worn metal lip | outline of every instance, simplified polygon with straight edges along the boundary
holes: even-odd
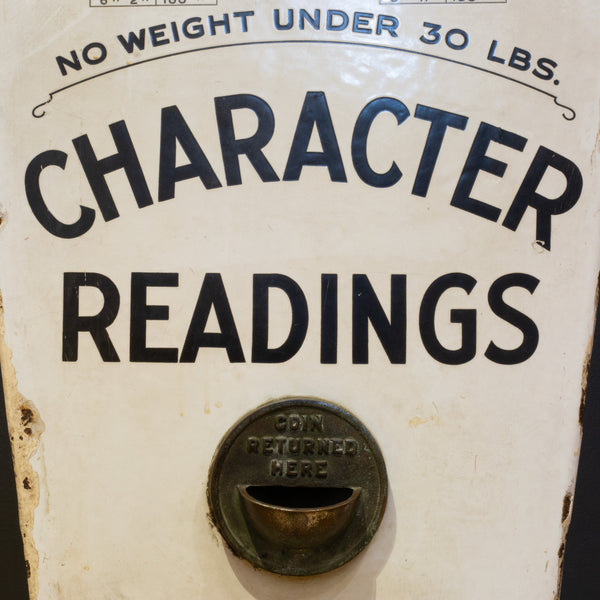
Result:
[[[242,501],[242,511],[245,515],[249,528],[269,543],[288,552],[303,551],[311,551],[330,544],[341,535],[348,527],[356,512],[361,488],[347,489],[351,492],[349,497],[340,502],[314,508],[289,508],[271,504],[256,499],[246,490],[246,486],[238,486]]]
[[[269,400],[255,409],[247,411],[222,437],[213,456],[209,470],[206,491],[209,510],[209,518],[221,534],[227,546],[236,557],[246,560],[255,568],[284,576],[305,577],[325,574],[344,565],[360,553],[369,543],[379,528],[387,505],[388,489],[387,471],[380,448],[372,435],[362,422],[345,408],[336,403],[309,396],[286,396],[279,399]],[[353,548],[347,548],[343,556],[333,557],[325,563],[314,566],[304,572],[298,572],[295,566],[286,566],[276,569],[250,554],[246,548],[242,547],[234,534],[225,524],[226,520],[218,498],[219,479],[218,475],[229,452],[241,433],[247,428],[249,420],[255,421],[274,410],[304,407],[323,410],[334,414],[348,423],[357,430],[373,450],[372,457],[376,465],[379,476],[380,498],[375,515],[371,520],[363,537]]]
[[[307,513],[305,514],[324,512],[333,510],[355,503],[361,492],[361,487],[349,487],[352,491],[349,497],[342,501],[333,504],[325,505],[313,508],[301,508],[286,507],[258,500],[247,491],[247,487],[262,487],[249,484],[236,486],[239,492],[245,500],[257,505],[272,509],[278,510],[283,512],[300,513]],[[293,488],[293,486],[288,487]]]

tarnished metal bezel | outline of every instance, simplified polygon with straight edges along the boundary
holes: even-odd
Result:
[[[380,523],[385,509],[388,485],[384,461],[379,447],[370,432],[354,415],[338,405],[318,399],[299,397],[291,397],[267,403],[248,413],[226,433],[216,450],[209,472],[207,490],[208,502],[212,519],[233,553],[259,568],[283,575],[300,576],[316,575],[338,568],[356,556],[370,542]],[[305,410],[305,416],[327,416],[327,439],[337,440],[335,449],[340,452],[347,451],[347,456],[340,454],[334,456],[334,471],[324,478],[295,476],[278,479],[285,488],[309,487],[320,493],[332,488],[360,489],[360,494],[352,494],[355,504],[352,517],[344,516],[348,522],[343,532],[321,546],[297,548],[293,542],[285,543],[285,531],[294,531],[284,527],[279,538],[276,532],[267,540],[263,534],[257,534],[257,527],[248,524],[248,514],[239,487],[273,485],[274,477],[266,471],[271,455],[257,452],[256,460],[248,457],[247,442],[258,433],[270,433],[265,427],[271,415],[293,416]],[[356,455],[351,456],[349,450],[353,442],[357,442]],[[285,508],[275,521],[286,520]],[[293,458],[291,454],[282,453],[280,459]],[[328,540],[322,532],[314,539]],[[338,458],[344,463],[343,468],[336,466]],[[338,440],[343,440],[347,450]],[[305,539],[311,539],[308,532]]]

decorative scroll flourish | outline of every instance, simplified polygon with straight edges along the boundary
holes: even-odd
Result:
[[[530,84],[500,73],[495,72],[489,69],[454,59],[425,52],[410,49],[370,43],[333,40],[299,40],[269,40],[223,44],[174,52],[160,56],[141,60],[110,69],[83,79],[53,91],[49,93],[49,100],[41,103],[34,108],[32,113],[35,118],[40,118],[46,115],[45,111],[40,112],[41,108],[52,101],[53,97],[57,94],[95,79],[129,68],[151,62],[197,52],[222,49],[236,47],[285,44],[316,44],[340,46],[353,46],[371,49],[393,51],[416,55],[465,67],[485,73],[511,82],[530,89],[553,99],[554,103],[565,110],[562,115],[565,120],[572,121],[576,118],[576,111],[568,106],[559,102],[556,95]]]
[[[43,112],[39,112],[42,107],[50,103],[53,99],[54,94],[59,93],[57,92],[53,92],[49,94],[49,99],[41,103],[34,107],[32,111],[32,115],[36,118],[42,118],[46,113],[45,109],[41,111]]]
[[[558,106],[565,109],[567,111],[571,114],[567,114],[563,113],[563,118],[564,118],[569,121],[573,121],[576,117],[576,112],[572,108],[560,103],[558,100],[557,96],[553,96],[554,100],[554,103]]]

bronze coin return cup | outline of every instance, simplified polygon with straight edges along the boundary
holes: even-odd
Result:
[[[387,478],[382,455],[373,437],[358,419],[339,406],[318,399],[292,398],[266,404],[245,416],[225,435],[216,452],[210,469],[207,494],[212,518],[233,552],[257,567],[283,575],[303,576],[320,574],[339,567],[355,556],[369,543],[383,516],[387,494]]]

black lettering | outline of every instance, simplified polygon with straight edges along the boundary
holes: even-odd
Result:
[[[210,35],[213,36],[216,34],[216,27],[223,27],[225,35],[230,33],[230,25],[229,16],[226,12],[223,16],[222,20],[217,20],[211,15],[208,16],[208,27]]]
[[[389,112],[395,116],[398,125],[402,124],[410,115],[408,108],[400,101],[394,98],[382,97],[369,102],[362,110],[357,119],[353,132],[351,148],[354,167],[361,180],[374,187],[385,188],[393,185],[402,178],[402,173],[394,161],[386,173],[378,173],[373,170],[369,163],[367,156],[367,144],[369,131],[375,118],[382,112]]]
[[[217,273],[207,273],[204,279],[190,324],[184,345],[182,349],[180,362],[195,362],[200,347],[225,348],[230,362],[237,363],[245,361],[243,351],[221,275]],[[206,326],[210,313],[213,308],[220,328],[220,333],[209,333],[205,331]]]
[[[119,362],[119,358],[115,348],[109,336],[107,329],[114,321],[118,313],[120,305],[120,297],[118,289],[108,277],[97,273],[73,272],[68,272],[64,274],[63,287],[63,332],[62,361],[69,362],[78,360],[78,332],[89,332],[104,362]],[[103,296],[104,303],[100,311],[95,316],[79,316],[79,289],[84,286],[97,288]]]
[[[490,49],[488,53],[487,59],[493,62],[496,62],[501,64],[505,64],[506,60],[497,56],[496,55],[496,51],[498,44],[497,40],[493,40],[491,44]]]
[[[177,23],[175,21],[171,21],[170,23],[171,27],[171,31],[175,42],[179,42],[180,40],[179,32],[177,27]]]
[[[415,113],[415,117],[419,119],[430,121],[431,125],[419,166],[413,187],[412,194],[421,197],[426,197],[434,170],[437,162],[443,141],[448,127],[452,127],[461,131],[465,129],[468,122],[468,118],[457,114],[418,104]]]
[[[443,293],[452,288],[459,288],[470,294],[476,284],[476,280],[471,276],[461,273],[450,273],[440,277],[431,284],[424,295],[420,308],[419,319],[419,327],[422,340],[427,352],[436,360],[444,364],[455,365],[463,364],[471,360],[476,354],[476,309],[451,309],[450,314],[450,321],[461,325],[461,346],[455,350],[444,347],[439,340],[435,328],[435,315],[438,303]]]
[[[319,30],[320,26],[320,10],[316,8],[312,17],[306,9],[299,9],[299,29],[304,31],[306,22],[315,30]]]
[[[84,60],[87,64],[94,65],[100,63],[104,61],[107,55],[107,51],[105,46],[101,43],[97,42],[92,42],[84,47],[82,52],[82,56]],[[92,55],[92,51],[96,51],[100,54],[93,53]]]
[[[499,364],[512,365],[524,362],[533,355],[537,347],[539,339],[539,332],[535,323],[527,316],[504,302],[503,295],[506,290],[512,287],[520,287],[526,289],[530,294],[534,293],[539,283],[538,278],[522,273],[513,273],[501,277],[491,285],[488,295],[488,302],[490,307],[495,314],[521,331],[523,335],[522,343],[517,348],[510,350],[500,348],[492,340],[484,355],[490,360]]]
[[[145,29],[141,29],[137,36],[133,31],[129,32],[127,40],[123,35],[118,35],[117,38],[128,54],[133,53],[135,48],[141,51],[145,49]]]
[[[105,178],[107,174],[123,169],[127,177],[139,209],[148,206],[153,202],[139,161],[124,121],[119,121],[108,126],[110,130],[117,149],[117,153],[102,159],[97,158],[87,135],[81,136],[73,140],[73,144],[104,219],[106,221],[117,218],[119,214]]]
[[[321,364],[337,364],[338,319],[338,277],[334,274],[323,274],[321,277],[321,339],[320,360]]]
[[[216,115],[225,170],[227,185],[240,185],[242,181],[240,172],[239,155],[246,155],[248,159],[259,175],[263,182],[271,182],[280,180],[261,150],[269,143],[274,131],[274,115],[269,105],[259,97],[248,94],[233,95],[215,98]],[[254,112],[258,120],[258,125],[256,133],[248,138],[242,139],[236,139],[234,129],[232,111],[242,109],[248,109]]]
[[[233,15],[234,18],[239,18],[241,21],[241,28],[242,32],[248,32],[248,17],[254,16],[254,11],[240,11],[238,12],[234,12]]]
[[[343,11],[339,10],[327,10],[327,18],[326,29],[330,31],[342,31],[347,28],[349,22],[349,18],[347,14]],[[336,17],[340,19],[338,21],[336,24]]]
[[[355,33],[359,33],[368,34],[372,33],[372,28],[368,27],[369,23],[369,19],[373,18],[373,13],[355,12],[353,18],[353,24],[352,31]]]
[[[81,71],[81,62],[75,50],[71,50],[71,60],[62,56],[57,56],[56,61],[60,70],[63,75],[67,75],[67,71],[66,67],[69,67],[75,71]]]
[[[400,25],[399,20],[395,17],[388,15],[377,15],[376,35],[381,35],[384,30],[388,32],[391,37],[398,37],[396,31]]]
[[[147,287],[178,287],[178,273],[132,273],[131,280],[130,346],[130,362],[146,362],[169,363],[177,362],[178,348],[148,348],[146,325],[148,320],[169,320],[169,307],[165,305],[147,305]]]
[[[331,180],[338,182],[347,182],[338,143],[324,92],[307,92],[293,140],[283,178],[284,181],[295,181],[299,180],[303,166],[324,166],[328,168]],[[315,126],[321,142],[322,152],[309,152],[308,147],[313,130]]]
[[[532,74],[540,79],[548,81],[554,77],[554,69],[557,69],[558,63],[550,59],[546,58],[542,58],[537,61],[537,66],[532,72]]]
[[[161,25],[152,26],[148,29],[151,41],[153,47],[169,44],[170,40],[165,37],[166,35],[164,30],[166,29],[166,24],[159,24]]]
[[[506,163],[485,155],[491,141],[495,142],[519,151],[523,150],[527,142],[526,138],[486,123],[482,122],[477,133],[453,196],[451,205],[492,221],[497,221],[501,212],[499,208],[471,197],[471,193],[475,184],[479,171],[484,171],[500,178],[504,176],[507,167]]]
[[[536,238],[547,250],[551,250],[551,217],[569,211],[578,201],[582,191],[583,183],[581,172],[575,164],[566,158],[542,146],[540,147],[502,224],[510,230],[515,231],[519,225],[527,208],[532,207],[537,211]],[[538,187],[547,172],[548,168],[552,168],[562,173],[567,181],[563,193],[553,199],[543,196],[537,192]]]
[[[274,9],[273,16],[274,25],[277,30],[289,30],[293,27],[294,21],[294,13],[293,9],[287,9],[287,22],[284,24],[281,23],[280,13],[280,9]]]
[[[60,71],[63,76],[66,76],[67,74],[66,66],[78,71],[82,69],[82,66],[80,61],[75,50],[72,50],[70,54],[71,56],[70,60],[62,56],[57,56],[56,59]]]
[[[530,52],[521,48],[515,47],[513,51],[509,60],[509,66],[517,69],[523,71],[527,71],[531,66],[531,60],[532,56]]]
[[[201,22],[201,17],[193,17],[184,21],[182,27],[182,32],[184,36],[189,39],[194,39],[202,37],[204,34],[204,28]]]
[[[255,274],[253,284],[253,324],[252,347],[252,363],[279,363],[287,361],[297,353],[302,345],[306,336],[308,325],[308,308],[305,296],[296,282],[287,276],[279,274]],[[277,348],[268,348],[269,316],[269,288],[279,288],[288,296],[292,311],[292,320],[289,334],[286,340]]]
[[[406,360],[406,275],[391,275],[391,286],[390,317],[389,321],[366,275],[354,275],[353,277],[352,332],[352,351],[354,364],[367,364],[369,358],[368,335],[368,326],[370,322],[389,359],[392,364],[404,364]]]
[[[222,187],[216,174],[197,141],[193,135],[177,106],[162,108],[161,119],[160,164],[159,169],[158,202],[168,200],[175,196],[175,183],[198,176],[207,189]],[[190,161],[188,165],[176,166],[176,149],[177,141]]]
[[[40,182],[41,175],[44,169],[49,166],[56,166],[64,170],[68,157],[66,153],[56,150],[48,150],[35,157],[28,165],[25,176],[25,188],[27,200],[34,215],[40,224],[50,233],[60,238],[67,239],[76,238],[87,232],[93,225],[95,218],[95,211],[89,207],[81,206],[79,219],[74,223],[68,224],[59,221],[48,208],[41,193]]]

